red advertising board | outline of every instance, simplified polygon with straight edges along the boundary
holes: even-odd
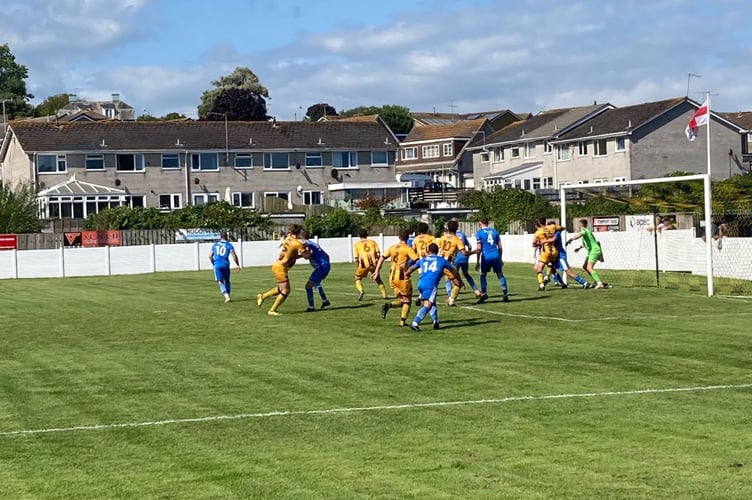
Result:
[[[121,243],[121,233],[117,230],[112,230],[108,231],[81,231],[81,243],[83,247],[119,246]]]
[[[17,248],[17,235],[13,234],[0,234],[0,250],[13,250]]]

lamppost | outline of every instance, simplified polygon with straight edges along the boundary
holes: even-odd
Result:
[[[228,122],[227,113],[211,112],[211,111],[206,113],[206,115],[215,115],[224,117],[225,141],[225,166],[229,166],[229,141],[228,126]]]

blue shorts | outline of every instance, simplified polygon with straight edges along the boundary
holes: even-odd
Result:
[[[436,302],[436,298],[438,291],[437,287],[428,287],[422,288],[419,282],[418,286],[419,294],[420,299],[424,301],[429,301],[435,304]]]
[[[492,270],[496,274],[502,274],[502,262],[500,256],[496,258],[492,259],[488,259],[484,256],[481,256],[480,269],[481,274],[486,274]]]
[[[460,262],[458,262],[455,260],[454,264],[458,272],[459,271],[463,271],[466,275],[469,269],[469,261],[465,260]]]
[[[230,280],[230,266],[226,267],[214,267],[215,278],[217,282],[224,282],[228,283]]]
[[[328,275],[330,271],[331,267],[329,263],[315,267],[312,273],[308,279],[313,283],[318,284],[325,279]]]

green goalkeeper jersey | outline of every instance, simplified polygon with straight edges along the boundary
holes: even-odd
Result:
[[[581,229],[581,237],[583,244],[583,246],[587,249],[589,253],[595,251],[600,251],[600,246],[592,232],[586,228]]]

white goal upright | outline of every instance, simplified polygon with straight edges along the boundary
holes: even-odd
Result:
[[[752,238],[739,238],[742,244],[723,245],[717,230],[723,221],[717,215],[714,219],[710,177],[706,174],[699,174],[619,182],[610,182],[595,184],[564,185],[560,187],[561,225],[575,232],[579,229],[578,220],[584,218],[603,248],[604,261],[596,266],[603,279],[616,286],[674,286],[706,291],[709,297],[716,293],[715,276],[723,276],[724,293],[737,294],[752,293],[752,269],[744,268],[743,259],[749,264],[752,260],[750,245]],[[644,193],[649,190],[653,193],[690,186],[696,196],[702,182],[702,200],[682,202],[645,197]],[[570,265],[578,268],[582,254],[576,255],[570,247],[568,253]]]

